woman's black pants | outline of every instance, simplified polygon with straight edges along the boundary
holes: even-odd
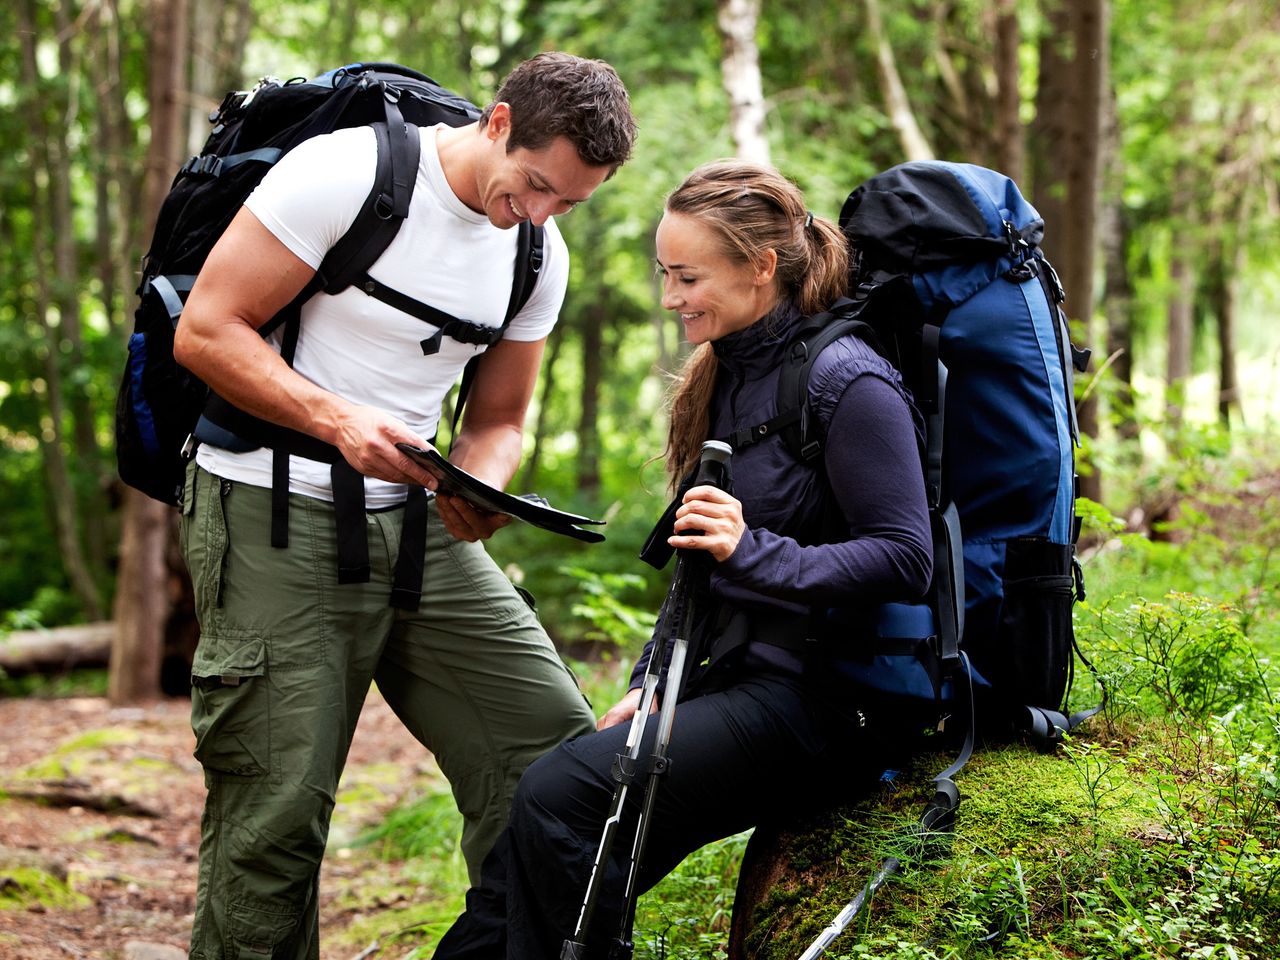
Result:
[[[677,705],[669,748],[670,770],[661,776],[637,891],[649,890],[692,850],[766,821],[777,821],[842,795],[868,791],[891,760],[891,736],[836,693],[821,690],[823,685],[784,675],[760,674],[739,679],[726,688],[696,695]],[[438,945],[434,960],[557,960],[564,941],[573,935],[616,784],[611,774],[616,756],[623,751],[628,723],[566,742],[530,766],[520,782],[506,830],[483,865],[480,885],[467,892],[466,910]],[[620,929],[621,900],[642,793],[635,785],[628,796],[587,940],[590,958],[605,958]],[[656,716],[650,722],[641,758],[650,755]]]

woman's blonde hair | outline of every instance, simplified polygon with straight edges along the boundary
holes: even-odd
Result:
[[[735,160],[719,160],[696,168],[668,198],[665,211],[692,217],[711,229],[720,242],[721,252],[734,262],[755,267],[763,266],[768,249],[777,256],[775,279],[780,299],[790,300],[806,315],[823,309],[847,290],[848,254],[845,239],[836,224],[809,212],[797,186],[770,166]],[[709,342],[694,349],[677,376],[671,402],[670,421],[665,457],[672,491],[695,464],[709,429],[709,405],[719,365]]]

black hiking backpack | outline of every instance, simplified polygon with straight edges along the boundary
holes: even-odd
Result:
[[[1039,247],[1045,223],[1008,177],[979,166],[941,162],[912,162],[882,172],[851,192],[839,220],[852,252],[850,297],[801,322],[789,343],[777,393],[777,416],[730,441],[735,447],[780,430],[792,454],[806,461],[820,455],[826,438],[809,406],[808,375],[823,347],[852,332],[864,337],[900,371],[926,426],[925,476],[934,544],[934,578],[926,604],[885,604],[878,615],[877,639],[845,655],[838,667],[872,698],[929,727],[963,730],[966,741],[960,761],[939,779],[949,778],[966,760],[976,732],[997,738],[1019,735],[1045,750],[1098,707],[1069,717],[1065,710],[1076,656],[1071,607],[1085,592],[1075,549],[1081,523],[1075,511],[1074,449],[1078,439],[1073,396],[1073,370],[1084,371],[1089,354],[1072,346],[1060,306],[1066,295]],[[839,634],[840,611],[829,612]]]
[[[478,119],[479,109],[424,75],[395,64],[372,63],[348,65],[308,81],[263,79],[251,91],[231,92],[210,116],[213,128],[200,154],[187,161],[178,172],[160,210],[150,247],[143,261],[138,306],[116,406],[116,448],[119,474],[124,482],[165,503],[177,503],[186,462],[197,439],[240,451],[267,445],[286,461],[290,452],[333,464],[342,458],[335,447],[250,417],[214,395],[173,359],[173,337],[187,297],[208,254],[250,192],[279,158],[306,139],[341,128],[372,124],[378,144],[376,181],[349,231],[329,251],[316,274],[293,302],[259,331],[265,336],[283,325],[282,355],[291,364],[302,304],[320,290],[333,295],[351,285],[438,328],[422,342],[424,353],[435,352],[443,334],[472,344],[493,344],[531,295],[542,261],[543,228],[521,223],[511,301],[502,328],[487,328],[461,321],[379,284],[366,273],[392,240],[408,212],[419,160],[418,127],[441,123],[459,127]],[[454,408],[460,413],[475,368],[469,364]],[[283,546],[278,513],[273,526],[273,542]]]

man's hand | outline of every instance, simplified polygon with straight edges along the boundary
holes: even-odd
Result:
[[[602,730],[615,725],[628,722],[633,718],[639,707],[643,693],[642,687],[630,690],[598,720],[597,729]],[[650,713],[655,713],[659,705],[659,696],[655,695]]]
[[[456,539],[468,542],[488,539],[498,529],[508,524],[512,519],[509,515],[482,510],[464,498],[437,493],[436,503],[438,512],[448,532]]]
[[[427,450],[432,446],[398,419],[374,407],[350,405],[344,410],[338,424],[334,442],[348,463],[363,475],[390,482],[422,486],[434,491],[438,482],[434,476],[416,463],[396,447],[396,443],[405,443]]]

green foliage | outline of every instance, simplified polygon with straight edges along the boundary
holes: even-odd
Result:
[[[1100,653],[1099,665],[1108,678],[1115,698],[1113,712],[1123,709],[1161,710],[1172,715],[1204,720],[1257,701],[1267,693],[1267,679],[1262,665],[1239,625],[1239,612],[1229,604],[1187,594],[1174,593],[1159,601],[1115,597],[1097,610],[1093,622],[1085,621],[1082,640]]]
[[[727,938],[738,866],[750,835],[748,831],[712,843],[693,853],[637,903],[635,955],[638,960],[707,960],[724,956],[723,945]]]
[[[582,593],[582,599],[570,609],[574,616],[584,620],[591,626],[584,635],[586,640],[602,643],[609,647],[628,650],[644,644],[652,634],[657,615],[649,609],[633,606],[624,599],[628,593],[634,594],[645,586],[643,578],[633,574],[601,574],[579,567],[561,567],[561,572],[578,583]]]
[[[386,859],[413,861],[425,865],[430,864],[430,877],[444,888],[458,888],[457,880],[465,887],[466,869],[458,842],[461,831],[461,817],[449,792],[445,790],[427,794],[395,809],[376,827],[357,839],[352,846],[375,846]]]

